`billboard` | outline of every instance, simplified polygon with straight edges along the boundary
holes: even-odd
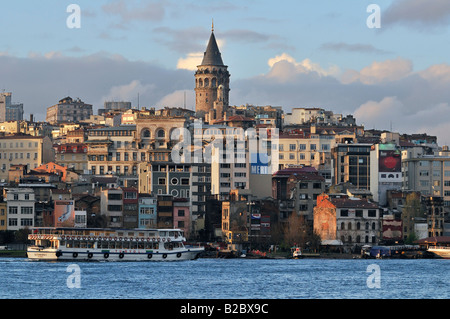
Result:
[[[75,208],[74,201],[72,200],[56,200],[54,205],[54,209],[55,227],[74,227],[75,221]]]
[[[401,172],[401,154],[399,150],[380,150],[379,153],[379,172]]]

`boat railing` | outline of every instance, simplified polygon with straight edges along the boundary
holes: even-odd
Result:
[[[450,246],[429,246],[429,249],[441,249],[450,250]]]

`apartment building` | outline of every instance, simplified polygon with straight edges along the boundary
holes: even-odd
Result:
[[[317,169],[322,176],[326,179],[327,184],[331,184],[331,168],[332,159],[331,150],[339,143],[346,141],[356,142],[356,131],[343,126],[336,127],[319,126],[312,124],[304,128],[292,129],[279,134],[279,169],[294,167],[311,166]]]
[[[54,146],[55,152],[55,162],[62,166],[75,171],[80,174],[88,173],[88,157],[87,153],[88,149],[87,145],[83,143],[66,143]]]
[[[372,145],[373,144],[359,143],[350,144],[337,144],[332,150],[332,180],[333,184],[350,183],[356,188],[363,189],[370,189],[370,153]]]
[[[33,190],[29,188],[10,188],[6,190],[7,214],[7,230],[11,230],[14,231],[28,227],[32,227],[35,226],[35,196]]]
[[[438,153],[435,155],[426,155],[422,147],[416,147],[402,151],[402,162],[403,184],[403,189],[408,190],[414,190],[418,191],[425,196],[442,197],[444,207],[450,207],[450,156],[445,152]]]
[[[137,183],[138,173],[138,163],[147,159],[145,150],[139,150],[135,140],[136,126],[120,126],[118,127],[106,127],[88,130],[88,139],[85,143],[87,146],[87,155],[88,159],[87,168],[92,175],[117,175],[120,179],[120,185],[128,186],[132,186]]]
[[[109,188],[100,191],[100,214],[106,216],[106,227],[111,228],[118,228],[123,227],[123,190],[120,188]]]
[[[65,97],[56,104],[52,106],[47,108],[46,122],[51,124],[55,124],[65,122],[75,122],[82,121],[89,118],[93,113],[92,105],[85,103],[78,98],[74,100],[70,97]]]
[[[370,157],[370,190],[372,193],[374,201],[379,203],[379,205],[384,206],[388,205],[387,196],[387,190],[402,190],[401,153],[400,146],[394,143],[378,143],[371,146]]]
[[[12,103],[12,93],[10,92],[2,92],[4,93],[0,93],[0,122],[7,121],[19,121],[23,120],[23,104],[21,103]]]
[[[0,136],[0,179],[8,180],[8,172],[12,165],[27,165],[28,170],[36,168],[43,164],[54,160],[54,153],[51,140],[47,137],[26,135],[21,133],[15,134],[4,136]]]
[[[139,212],[138,219],[139,219],[138,223],[138,227],[146,229],[147,228],[157,228],[157,197],[147,193],[140,193],[139,195],[138,208]]]
[[[349,249],[356,245],[372,244],[377,244],[381,238],[382,224],[382,211],[378,205],[365,199],[353,198],[333,198],[323,193],[317,199],[317,204],[314,210],[314,231],[321,237],[322,243],[329,241],[338,241]]]

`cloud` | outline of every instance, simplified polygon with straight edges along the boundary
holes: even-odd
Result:
[[[360,72],[352,70],[348,71],[344,74],[342,79],[346,83],[350,83],[355,81],[359,81],[365,84],[373,84],[377,83],[395,81],[403,78],[411,74],[412,70],[412,62],[408,60],[401,58],[395,58],[397,59],[390,60],[380,61],[382,62],[374,61],[370,66],[363,68]]]
[[[119,85],[111,87],[107,95],[103,96],[98,103],[99,104],[105,101],[131,101],[135,100],[137,96],[142,94],[143,96],[147,96],[152,93],[156,86],[154,83],[148,84],[143,84],[138,80],[134,80],[129,83],[123,85]]]
[[[135,2],[134,5],[129,3],[134,1],[117,0],[108,3],[102,6],[102,10],[106,13],[110,15],[116,16],[120,16],[123,23],[128,23],[135,20],[148,21],[160,21],[164,18],[166,11],[165,9],[166,5],[166,1],[147,1],[143,4],[139,3],[137,6]]]
[[[186,106],[187,109],[195,110],[195,90],[177,90],[165,96],[155,104],[161,107],[182,107]]]
[[[320,76],[336,75],[340,71],[336,66],[332,66],[327,70],[323,68],[318,64],[313,62],[309,59],[305,59],[298,63],[293,57],[286,53],[282,53],[282,54],[268,60],[268,64],[271,69],[267,76],[278,80],[281,82],[286,82],[291,80],[296,77],[300,74],[305,74],[314,73]]]
[[[8,55],[0,57],[0,68],[2,72],[2,88],[13,93],[15,101],[23,103],[25,114],[34,114],[37,120],[44,120],[47,107],[54,105],[58,100],[68,95],[81,98],[84,102],[94,104],[94,113],[97,108],[102,108],[105,100],[127,100],[132,102],[133,106],[137,106],[137,94],[140,94],[140,106],[151,106],[158,107],[157,102],[177,90],[191,90],[194,86],[192,71],[180,70],[169,70],[153,64],[140,61],[130,61],[122,56],[100,52],[95,54],[76,57],[70,57],[59,54],[34,54],[24,58],[20,58]]]
[[[355,43],[357,44],[350,44],[342,42],[329,42],[321,45],[320,49],[323,50],[339,52],[343,51],[348,52],[360,53],[369,54],[388,54],[391,52],[375,48],[373,45]]]
[[[180,58],[177,63],[177,69],[183,69],[193,71],[197,70],[197,66],[201,64],[204,54],[205,53],[199,52],[193,52],[195,53],[190,53],[184,58]]]
[[[450,110],[448,104],[450,100],[450,65],[444,64],[431,66],[423,70],[414,71],[411,61],[403,58],[389,59],[382,61],[375,61],[369,65],[358,70],[348,70],[342,74],[332,68],[327,69],[311,59],[304,59],[300,62],[288,54],[282,54],[268,60],[269,69],[266,73],[250,78],[231,82],[230,102],[234,105],[248,104],[282,106],[285,112],[289,112],[294,107],[320,107],[343,115],[354,114],[358,124],[364,123],[367,128],[390,129],[391,123],[394,130],[403,133],[420,133],[437,134],[439,144],[450,144]]]
[[[396,24],[415,27],[421,29],[426,29],[439,26],[448,25],[450,21],[450,1],[446,0],[399,0],[393,2],[382,15],[382,26],[387,26]]]

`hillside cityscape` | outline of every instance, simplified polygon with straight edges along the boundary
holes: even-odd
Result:
[[[213,29],[201,63],[194,73],[195,109],[143,107],[127,101],[104,101],[104,106],[94,115],[93,105],[81,98],[67,96],[47,107],[45,122],[37,122],[34,118],[24,119],[24,104],[12,102],[12,92],[0,92],[0,179],[3,192],[0,204],[0,245],[25,243],[26,234],[34,227],[112,228],[135,229],[172,228],[182,229],[188,241],[210,243],[232,252],[251,248],[266,251],[276,246],[288,247],[297,246],[313,251],[326,247],[348,252],[356,251],[365,245],[395,245],[412,244],[429,237],[450,236],[450,151],[447,145],[439,145],[438,138],[421,131],[416,134],[366,128],[351,114],[336,114],[332,110],[314,106],[299,106],[285,113],[282,106],[262,105],[229,105],[229,96],[232,89],[231,76],[223,60]]]

